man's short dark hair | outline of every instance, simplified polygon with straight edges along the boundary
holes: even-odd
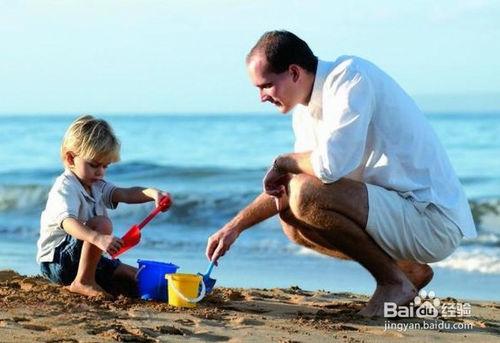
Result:
[[[268,62],[268,71],[278,74],[286,71],[291,64],[295,64],[312,73],[316,72],[318,60],[309,47],[306,42],[301,39],[291,32],[283,30],[271,31],[264,33],[248,54],[246,59],[247,64],[256,53],[263,52]]]

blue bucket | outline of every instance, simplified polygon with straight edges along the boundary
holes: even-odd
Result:
[[[175,273],[179,267],[171,263],[166,263],[139,259],[137,262],[139,264],[139,268],[137,274],[138,289],[140,298],[144,300],[150,300],[167,301],[167,280],[165,279],[165,275]]]

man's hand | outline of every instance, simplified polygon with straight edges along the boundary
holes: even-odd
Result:
[[[206,250],[206,256],[210,261],[214,261],[217,266],[217,259],[222,256],[229,250],[231,246],[240,234],[236,229],[225,226],[214,234],[209,237]]]
[[[96,246],[103,251],[107,252],[108,254],[112,255],[119,251],[123,244],[123,240],[115,236],[111,235],[98,234],[93,243]]]
[[[287,185],[291,178],[291,175],[288,173],[278,169],[274,164],[267,172],[263,180],[263,188],[265,193],[274,197],[278,198],[285,194]]]

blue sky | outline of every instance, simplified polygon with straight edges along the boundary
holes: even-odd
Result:
[[[0,0],[0,95],[0,114],[36,113],[53,114],[80,114],[199,112],[275,112],[271,105],[259,103],[256,91],[249,82],[244,63],[244,56],[263,32],[274,29],[289,29],[306,40],[318,57],[329,60],[344,54],[354,54],[371,60],[389,73],[428,111],[451,111],[455,110],[500,111],[500,1],[472,0],[373,1],[365,0],[337,1],[186,0],[170,1],[133,0],[31,1]]]

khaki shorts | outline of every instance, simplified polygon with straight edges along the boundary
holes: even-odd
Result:
[[[458,226],[446,217],[437,205],[426,202],[419,202],[413,199],[409,194],[393,191],[374,185],[366,184],[368,192],[369,210],[366,231],[385,252],[395,260],[409,260],[424,263],[430,263],[442,260],[451,254],[458,246],[463,236]]]

